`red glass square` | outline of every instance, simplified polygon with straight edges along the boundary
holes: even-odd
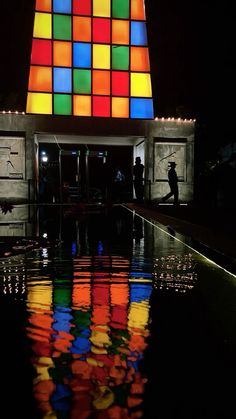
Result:
[[[91,15],[91,0],[82,0],[84,1],[78,0],[73,0],[73,12],[74,14],[83,15]]]
[[[93,18],[93,42],[100,43],[110,43],[110,19],[98,18]]]
[[[110,97],[100,96],[94,96],[93,99],[93,116],[104,117],[110,117]]]
[[[52,42],[49,40],[33,39],[32,45],[31,60],[31,64],[44,65],[52,65]]]
[[[113,71],[112,74],[112,95],[115,96],[129,96],[129,73],[127,72],[117,71]]]

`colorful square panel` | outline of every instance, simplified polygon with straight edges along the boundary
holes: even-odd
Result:
[[[106,17],[110,17],[111,15],[111,0],[93,0],[93,15],[95,16]]]
[[[110,67],[110,46],[99,44],[94,44],[93,47],[93,68],[102,69],[109,69]]]
[[[93,18],[93,24],[92,22],[93,27],[92,28],[93,38],[93,42],[98,43],[110,43],[110,33],[111,29],[110,28],[110,19],[104,18]]]
[[[90,42],[91,40],[91,18],[89,17],[74,16],[73,19],[73,40],[76,41],[81,41]]]
[[[112,0],[112,17],[116,18],[125,19],[129,19],[129,0]]]
[[[74,43],[73,46],[73,66],[75,67],[86,68],[90,68],[91,66],[91,44],[83,43]]]
[[[78,0],[72,0],[73,2],[73,14],[83,15],[87,16],[91,15],[92,5],[91,6],[92,0],[82,0],[84,1]]]
[[[112,96],[129,96],[129,72],[121,71],[112,71]]]
[[[145,9],[144,0],[131,0],[131,19],[134,20],[144,20],[146,19],[145,14]]]
[[[52,65],[52,41],[50,40],[37,39],[33,39],[32,43],[31,58],[31,64],[46,65]]]
[[[54,41],[53,43],[53,64],[54,66],[58,66],[71,67],[72,63],[72,42]]]
[[[71,0],[53,0],[53,11],[54,13],[58,13],[71,14]]]
[[[92,87],[92,93],[96,95],[110,95],[110,71],[100,70],[94,70],[92,80],[93,78]]]
[[[51,39],[52,35],[52,25],[51,14],[46,13],[42,13],[36,12],[35,15],[33,33],[33,37],[36,38],[46,38]]]
[[[40,114],[52,114],[52,94],[46,93],[35,93],[29,92],[27,98],[27,102],[26,111],[27,113]]]
[[[51,12],[52,4],[52,0],[36,0],[35,10],[40,11],[47,12]]]
[[[91,116],[91,96],[78,95],[74,95],[73,99],[73,103],[74,115],[77,116]]]
[[[131,24],[131,45],[142,46],[146,46],[147,44],[147,40],[146,23],[144,22],[138,22],[132,21]]]
[[[130,68],[131,71],[143,71],[148,72],[150,71],[149,56],[148,52],[148,48],[144,47],[131,47],[131,51]]]
[[[127,98],[117,97],[113,97],[112,100],[112,115],[110,116],[117,118],[128,118],[129,116],[129,99]]]
[[[125,20],[117,20],[113,19],[112,22],[112,44],[121,44],[125,45],[129,44],[129,30],[130,24],[129,26],[129,21]]]
[[[71,115],[72,113],[72,99],[71,95],[65,94],[54,94],[53,100],[54,102],[54,114],[59,115]]]
[[[117,45],[113,46],[112,47],[112,69],[115,70],[128,70],[129,68],[129,47]]]
[[[63,93],[71,93],[72,91],[72,84],[71,69],[67,68],[64,68],[56,67],[53,72],[54,82],[54,92]]]
[[[31,66],[30,68],[29,81],[29,90],[39,92],[37,91],[46,92],[52,92],[52,69],[51,67],[41,66]]]
[[[64,15],[60,15],[54,14],[53,17],[53,35],[54,39],[63,40],[71,40],[72,31],[71,24],[71,16]]]
[[[150,97],[152,96],[151,83],[150,74],[146,73],[131,73],[131,83],[130,81],[131,96],[138,97]]]
[[[130,116],[131,118],[144,119],[153,119],[154,115],[153,108],[153,101],[152,99],[138,98],[131,98],[130,101]]]
[[[93,100],[92,104],[93,108],[93,116],[102,117],[109,117],[110,115],[110,97],[104,96],[93,96]]]
[[[74,69],[73,72],[73,89],[74,93],[91,94],[91,72],[90,70],[82,69]]]

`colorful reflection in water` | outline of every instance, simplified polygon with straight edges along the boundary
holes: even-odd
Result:
[[[27,307],[29,317],[28,336],[31,340],[33,353],[32,361],[37,374],[34,380],[34,394],[43,417],[58,417],[61,412],[69,418],[88,418],[93,412],[97,412],[96,418],[134,418],[142,416],[142,405],[145,380],[139,370],[139,363],[147,346],[149,314],[149,300],[152,289],[152,282],[130,282],[130,260],[120,256],[99,256],[77,256],[73,260],[72,276],[59,275],[46,280],[41,279],[28,282]]]

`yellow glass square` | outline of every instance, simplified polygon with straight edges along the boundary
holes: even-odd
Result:
[[[72,47],[71,42],[55,41],[53,43],[53,65],[56,66],[71,67],[72,63]]]
[[[33,36],[34,38],[38,38],[51,39],[52,35],[52,27],[51,14],[47,13],[42,13],[36,12],[35,15],[34,23]]]
[[[52,92],[52,71],[51,67],[35,66],[31,66],[30,69],[29,80],[29,84],[28,89],[31,91]]]
[[[112,117],[123,118],[129,118],[129,100],[128,98],[114,97],[112,99]]]
[[[114,20],[116,19],[112,20],[112,43],[115,44],[121,44],[125,45],[129,44],[129,21],[125,20]]]
[[[131,47],[131,60],[130,67],[131,71],[149,71],[150,69],[149,56],[148,52],[148,48],[142,47]]]
[[[107,45],[95,44],[97,45],[93,45],[93,68],[104,69],[110,69],[110,47],[111,46]]]
[[[91,96],[79,95],[74,95],[73,100],[73,106],[74,108],[73,115],[78,116],[91,116]]]
[[[136,97],[151,97],[152,95],[151,81],[150,74],[140,73],[131,73],[131,96]]]
[[[111,11],[110,0],[93,0],[93,15],[96,16],[110,17],[111,13]]]
[[[52,94],[46,93],[28,93],[27,98],[27,102],[26,111],[27,113],[40,114],[52,114]]]

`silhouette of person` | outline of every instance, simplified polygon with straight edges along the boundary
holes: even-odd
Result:
[[[140,157],[136,157],[135,161],[135,165],[133,167],[133,171],[134,185],[135,195],[138,202],[142,202],[143,200],[144,191],[143,178],[144,166],[141,162],[141,158]]]
[[[178,179],[177,174],[175,169],[176,165],[176,163],[174,162],[169,162],[170,170],[169,168],[168,175],[168,180],[170,188],[170,192],[167,194],[162,198],[162,202],[164,202],[174,195],[174,205],[178,205],[178,198],[179,194],[178,187]]]

